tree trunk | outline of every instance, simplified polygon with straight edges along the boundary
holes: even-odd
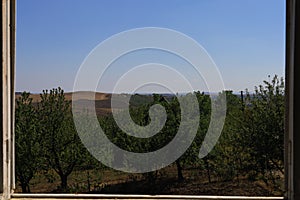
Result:
[[[179,160],[177,160],[176,163],[178,175],[178,181],[181,182],[185,179],[184,178],[182,172],[182,167]]]
[[[87,171],[87,184],[88,192],[92,191],[91,190],[90,177],[89,171]]]
[[[210,171],[209,164],[207,159],[204,159],[205,164],[207,172],[207,176],[208,176],[209,183],[211,183],[211,178]]]
[[[27,193],[27,185],[28,184],[24,183],[21,182],[22,193]]]
[[[19,178],[22,190],[22,193],[29,193],[30,192],[29,185],[29,181],[27,181],[27,179],[20,175],[18,178]]]
[[[69,176],[63,175],[60,176],[61,180],[61,187],[62,191],[66,191],[67,187],[67,177]]]
[[[31,193],[30,188],[29,182],[27,185],[27,192],[30,193]]]

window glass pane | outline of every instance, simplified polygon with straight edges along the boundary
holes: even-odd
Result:
[[[17,192],[52,193],[56,192],[77,193],[140,194],[170,194],[282,196],[284,192],[283,150],[284,120],[285,2],[281,0],[245,1],[149,0],[142,1],[134,0],[27,0],[17,2],[16,120],[16,164]]]

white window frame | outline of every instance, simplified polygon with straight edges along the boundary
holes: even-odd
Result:
[[[15,50],[16,0],[2,0],[2,72],[1,70],[2,93],[0,99],[2,117],[0,139],[2,142],[2,148],[0,148],[0,153],[2,158],[0,161],[0,196],[1,200],[16,199],[22,200],[29,199],[118,199],[282,199],[295,200],[300,199],[300,160],[295,158],[300,156],[300,132],[299,113],[294,112],[300,104],[296,104],[296,98],[295,94],[300,85],[299,71],[300,67],[300,32],[296,30],[300,23],[300,1],[294,0],[286,0],[286,93],[286,112],[285,135],[285,185],[286,193],[284,197],[256,197],[234,196],[201,196],[179,195],[109,195],[71,194],[14,194],[15,185],[14,152],[14,114],[15,94],[14,90],[15,76]]]

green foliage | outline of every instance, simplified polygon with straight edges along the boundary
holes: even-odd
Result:
[[[41,101],[39,105],[39,120],[42,126],[40,126],[43,137],[42,143],[43,145],[43,154],[49,167],[50,167],[60,176],[61,180],[61,190],[64,191],[67,189],[67,178],[71,173],[76,165],[80,164],[85,154],[85,152],[79,139],[75,128],[70,108],[70,101],[65,100],[64,92],[59,88],[48,91],[46,89],[41,96]]]
[[[227,104],[227,107],[225,123],[219,140],[217,145],[212,153],[214,156],[213,161],[212,159],[210,164],[214,166],[214,170],[217,175],[219,179],[227,181],[227,180],[231,180],[238,176],[241,169],[241,158],[244,158],[245,154],[243,154],[243,147],[240,142],[241,140],[241,135],[243,134],[243,130],[241,129],[241,125],[243,125],[241,115],[242,117],[242,102],[240,98],[232,93],[232,91],[225,91]]]
[[[264,180],[267,182],[267,179],[273,179],[274,171],[283,173],[283,155],[284,147],[283,143],[284,139],[284,83],[282,77],[280,80],[276,75],[271,82],[264,81],[264,86],[262,85],[255,88],[255,93],[251,95],[252,94],[247,93],[245,112],[245,136],[243,140],[243,144],[248,147],[249,152],[252,162],[250,162],[251,168],[256,168],[258,173],[262,174]]]
[[[42,159],[40,155],[41,151],[41,147],[40,143],[41,139],[39,131],[38,133],[39,122],[37,118],[37,112],[32,103],[32,98],[29,97],[30,93],[24,92],[20,95],[22,96],[16,100],[15,121],[16,124],[15,129],[15,137],[16,163],[15,167],[16,171],[16,178],[20,183],[22,188],[22,192],[30,192],[30,187],[29,183],[38,169],[41,167],[41,161]]]

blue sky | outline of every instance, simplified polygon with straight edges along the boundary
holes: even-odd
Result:
[[[268,80],[268,75],[275,75],[284,76],[285,28],[285,0],[280,0],[17,0],[17,40],[16,91],[28,91],[36,93],[59,86],[68,91],[72,90],[76,74],[80,66],[91,50],[104,40],[120,32],[135,28],[148,27],[159,27],[172,29],[184,33],[195,40],[206,49],[218,67],[224,82],[225,88],[237,92],[247,88],[251,91],[257,85],[261,84],[263,80]],[[120,71],[117,65],[107,75],[106,80],[115,79],[114,75]],[[108,92],[110,87],[103,87],[103,91]],[[199,86],[199,90],[205,90]]]

